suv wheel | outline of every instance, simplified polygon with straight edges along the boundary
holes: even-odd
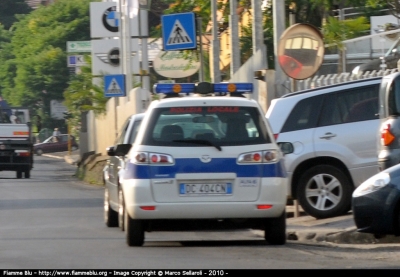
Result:
[[[272,245],[282,245],[286,243],[286,212],[284,211],[280,217],[276,218],[270,218],[266,219],[266,221],[264,237],[267,242]]]
[[[121,230],[124,231],[124,218],[125,214],[124,207],[125,203],[124,202],[124,198],[122,190],[122,189],[119,185],[118,194],[119,201],[118,218],[118,224]]]
[[[124,225],[126,234],[126,241],[129,246],[142,246],[144,242],[144,236],[145,238],[144,231],[144,224],[142,220],[138,220],[132,219],[129,215],[126,211],[124,217],[125,221]]]
[[[334,166],[326,165],[319,165],[311,168],[304,173],[300,178],[297,190],[297,196],[300,204],[306,213],[316,218],[328,218],[342,215],[349,211],[351,206],[351,197],[352,189],[350,180],[343,172]]]
[[[104,197],[104,220],[106,224],[106,226],[111,227],[117,227],[118,225],[118,216],[117,212],[112,209],[109,202],[109,192],[108,188],[105,188]]]

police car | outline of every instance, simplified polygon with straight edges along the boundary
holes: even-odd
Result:
[[[146,112],[134,143],[129,151],[124,175],[121,182],[125,209],[124,223],[127,245],[132,246],[143,246],[146,232],[159,231],[211,230],[220,229],[258,229],[265,230],[265,239],[269,244],[280,245],[286,243],[286,218],[285,207],[287,198],[286,173],[283,163],[283,154],[273,137],[270,126],[259,104],[254,100],[247,99],[244,95],[253,91],[252,83],[221,83],[215,84],[202,82],[197,84],[186,83],[176,84],[155,84],[154,92],[163,95],[162,99],[153,101]]]

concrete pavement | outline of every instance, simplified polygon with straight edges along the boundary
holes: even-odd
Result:
[[[387,236],[383,238],[376,238],[371,234],[358,233],[351,212],[349,214],[337,217],[326,219],[319,219],[319,220],[305,214],[301,207],[296,209],[294,205],[288,205],[286,210],[287,212],[287,240],[290,241],[302,243],[319,243],[330,244],[338,246],[352,246],[373,248],[378,247],[393,247],[400,248],[400,237],[391,236]],[[44,154],[43,156],[60,159],[64,159],[66,163],[77,166],[80,159],[79,150],[70,153],[63,152]],[[254,231],[254,233],[262,237],[265,235],[262,231]]]

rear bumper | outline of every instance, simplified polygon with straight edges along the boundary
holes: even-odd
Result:
[[[379,170],[381,171],[400,163],[400,149],[392,149],[388,150],[384,149],[386,150],[381,150],[378,157],[378,162]]]
[[[286,186],[272,184],[270,187],[261,186],[259,197],[254,201],[221,201],[217,198],[207,197],[197,197],[191,198],[185,197],[182,201],[168,202],[156,202],[153,197],[149,180],[139,180],[132,179],[128,180],[124,180],[122,185],[124,194],[125,206],[126,210],[132,219],[138,219],[231,219],[268,218],[279,217],[285,209],[287,200],[287,191]],[[257,205],[270,205],[271,207],[267,209],[259,209]],[[152,210],[145,209],[152,206]],[[276,186],[274,190],[272,186]],[[192,202],[187,200],[192,199]]]

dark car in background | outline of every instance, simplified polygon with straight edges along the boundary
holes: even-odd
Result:
[[[400,38],[393,43],[393,44],[385,54],[384,56],[377,58],[357,66],[352,70],[352,74],[358,76],[359,76],[367,72],[378,71],[382,70],[383,69],[382,65],[383,65],[382,61],[384,58],[384,63],[386,66],[385,70],[386,69],[393,69],[398,68],[397,63],[400,58]]]
[[[34,153],[38,155],[42,155],[44,153],[60,152],[67,151],[69,150],[68,146],[69,142],[68,141],[68,137],[70,137],[71,143],[71,151],[76,151],[79,147],[74,136],[66,134],[62,134],[58,136],[51,136],[49,137],[45,140],[43,142],[34,144]]]
[[[378,238],[388,235],[400,236],[400,164],[397,164],[373,176],[360,185],[354,192],[352,198],[352,208],[354,220],[357,227],[358,232],[374,234]]]

